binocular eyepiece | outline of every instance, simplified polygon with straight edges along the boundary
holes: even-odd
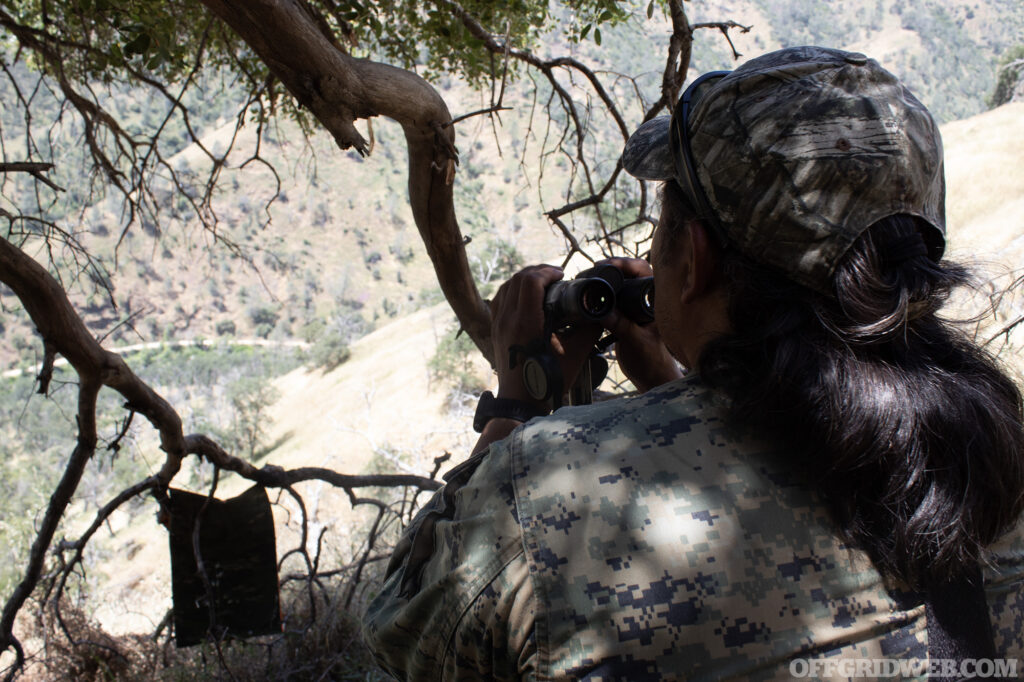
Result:
[[[601,265],[581,272],[572,280],[554,282],[548,288],[545,295],[544,312],[555,330],[577,323],[600,320],[616,308],[634,322],[641,325],[654,321],[654,286],[652,277],[626,279],[619,269],[612,265]]]

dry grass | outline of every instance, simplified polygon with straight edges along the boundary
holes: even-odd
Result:
[[[27,634],[39,648],[22,675],[24,680],[72,680],[83,682],[115,680],[130,682],[205,680],[231,680],[235,682],[254,682],[268,680],[383,680],[391,679],[380,670],[360,638],[358,617],[341,607],[342,586],[315,591],[313,610],[306,590],[293,590],[284,594],[285,630],[281,635],[205,644],[184,649],[176,648],[167,629],[155,635],[132,634],[112,636],[80,610],[68,606],[63,609],[66,627],[75,640],[73,645],[53,622],[33,622]]]

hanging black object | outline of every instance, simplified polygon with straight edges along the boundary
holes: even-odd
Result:
[[[200,643],[211,635],[217,639],[281,633],[276,544],[271,507],[264,487],[254,486],[237,497],[224,501],[181,490],[169,489],[170,535],[174,630],[177,647],[186,647]],[[200,573],[194,549],[194,530],[198,521],[198,547],[206,579]]]

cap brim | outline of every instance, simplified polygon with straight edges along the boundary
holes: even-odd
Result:
[[[623,168],[631,175],[639,179],[663,181],[675,178],[675,167],[670,142],[671,116],[661,116],[645,122],[628,139],[622,153]]]

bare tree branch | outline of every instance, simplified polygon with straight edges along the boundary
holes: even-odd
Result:
[[[119,355],[104,350],[90,333],[71,305],[64,290],[44,268],[5,239],[0,239],[0,280],[12,289],[21,301],[45,342],[51,344],[58,353],[64,356],[79,375],[83,383],[109,386],[123,395],[131,408],[145,416],[159,431],[162,447],[167,454],[167,461],[159,476],[165,485],[175,475],[185,451],[180,419],[169,404],[131,371]]]
[[[743,55],[737,51],[729,33],[730,29],[739,28],[741,33],[746,33],[750,31],[751,26],[744,26],[734,21],[730,20],[723,22],[705,22],[694,24],[691,28],[695,30],[701,28],[716,28],[721,32],[729,44],[733,54],[733,59],[738,59]]]
[[[89,460],[94,453],[96,444],[95,413],[95,401],[101,385],[97,382],[83,380],[79,392],[78,418],[79,426],[78,442],[70,457],[62,477],[53,493],[31,548],[25,575],[5,604],[0,620],[0,651],[13,647],[18,655],[19,662],[24,662],[20,645],[13,632],[14,621],[19,611],[34,589],[43,570],[44,560],[60,522]],[[11,671],[7,679],[12,679],[17,669]]]
[[[55,191],[64,191],[64,188],[59,186],[44,175],[43,172],[51,170],[54,164],[47,162],[7,162],[5,163],[0,163],[0,173],[17,172],[27,172],[41,182],[45,184]]]
[[[667,105],[670,109],[674,108],[679,96],[679,91],[685,81],[690,61],[693,31],[686,16],[682,0],[669,0],[669,12],[672,29],[663,77],[661,90],[662,94],[661,99],[645,113],[645,120],[649,120],[663,107]]]
[[[193,434],[185,437],[185,448],[188,453],[202,456],[216,466],[225,470],[232,471],[247,479],[267,487],[278,488],[287,488],[304,481],[320,480],[350,492],[358,488],[373,487],[391,487],[406,486],[424,490],[437,490],[443,484],[435,479],[409,474],[346,475],[322,467],[302,467],[288,470],[269,464],[257,469],[247,462],[229,454],[210,438],[201,434]]]

